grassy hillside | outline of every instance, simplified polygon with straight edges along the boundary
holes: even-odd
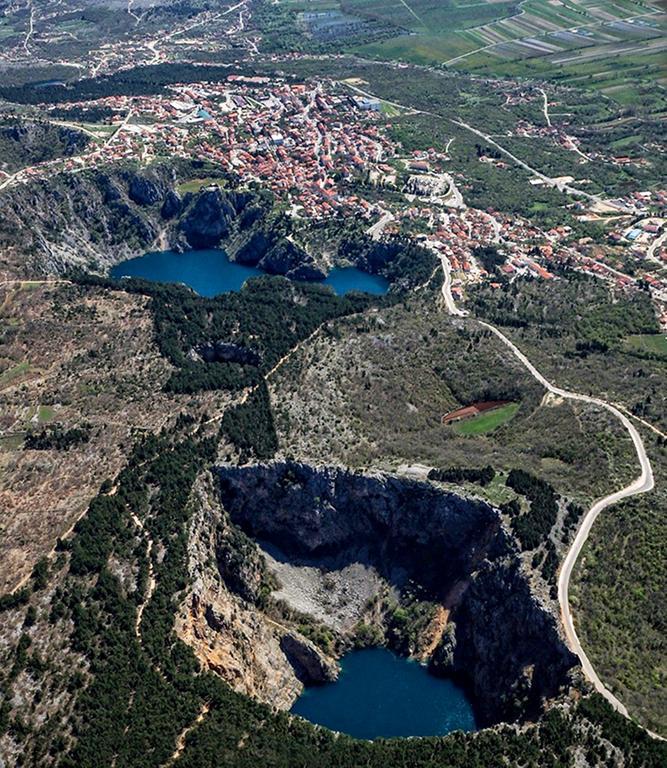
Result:
[[[435,294],[339,324],[335,334],[321,334],[313,339],[274,378],[270,386],[282,452],[316,461],[336,460],[350,466],[395,466],[420,462],[430,466],[491,465],[501,470],[523,467],[553,483],[559,492],[588,500],[612,483],[619,484],[631,476],[634,458],[627,437],[606,413],[543,397],[544,391],[513,358],[507,356],[501,344],[474,324],[454,323],[438,306]],[[457,407],[484,400],[508,400],[518,403],[448,427],[441,424],[441,416]]]

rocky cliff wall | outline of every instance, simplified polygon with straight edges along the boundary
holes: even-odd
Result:
[[[479,717],[482,723],[520,720],[538,713],[546,699],[556,696],[570,682],[568,673],[577,661],[561,641],[557,620],[532,592],[511,535],[502,528],[499,513],[488,504],[442,491],[428,484],[382,475],[363,475],[336,468],[316,468],[292,462],[219,468],[221,502],[233,521],[251,537],[277,547],[292,563],[317,564],[324,569],[336,569],[357,561],[371,566],[400,590],[407,583],[418,583],[429,597],[445,606],[449,623],[432,655],[431,666],[435,673],[458,675],[472,691]]]
[[[179,181],[197,175],[195,167],[163,163],[140,169],[130,166],[91,170],[76,174],[63,174],[7,189],[0,196],[0,252],[19,277],[62,273],[73,267],[102,272],[114,264],[153,249],[171,249],[180,250],[221,247],[245,263],[259,266],[268,272],[306,279],[321,278],[324,274],[310,254],[273,230],[268,219],[272,210],[272,201],[263,193],[234,190],[232,180],[221,179],[220,186],[210,185],[195,192],[179,193]]]
[[[257,605],[265,576],[263,560],[254,544],[229,521],[217,502],[217,495],[210,477],[205,473],[197,482],[192,502],[194,510],[189,538],[189,570],[191,586],[176,616],[176,632],[193,650],[202,665],[216,673],[236,690],[279,709],[288,709],[301,692],[304,684],[314,684],[336,679],[338,671],[336,663],[297,631],[266,616]]]

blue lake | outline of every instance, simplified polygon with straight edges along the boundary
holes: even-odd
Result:
[[[338,682],[307,688],[293,706],[291,712],[319,725],[362,739],[443,735],[455,730],[474,731],[476,724],[471,705],[462,689],[451,681],[434,677],[422,665],[399,657],[385,649],[378,648],[351,652],[341,659],[341,672]]]
[[[164,283],[184,283],[203,296],[211,297],[226,292],[239,290],[248,278],[264,274],[261,269],[247,266],[230,261],[226,253],[221,250],[194,250],[180,253],[174,251],[152,252],[136,258],[125,261],[113,267],[110,272],[111,278],[136,277]],[[353,267],[333,269],[322,283],[331,286],[337,294],[342,295],[353,290],[382,295],[388,290],[388,281],[383,277],[367,273]]]

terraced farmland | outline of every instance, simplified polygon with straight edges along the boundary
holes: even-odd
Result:
[[[384,0],[343,0],[341,4],[345,10],[360,15],[369,16],[400,28],[417,32],[444,32],[460,29],[474,28],[518,13],[519,0],[497,0],[493,3],[486,0],[443,0],[397,0],[389,4]]]
[[[432,0],[399,0],[390,6],[378,0],[345,0],[343,8],[398,26],[402,31],[398,36],[359,48],[361,53],[382,58],[399,58],[420,63],[442,64],[451,68],[483,74],[539,77],[579,86],[583,82],[622,104],[635,104],[653,112],[666,111],[667,102],[662,85],[655,89],[656,69],[664,73],[659,82],[666,81],[665,52],[667,45],[667,15],[657,5],[633,0],[520,0],[516,2],[449,2],[437,4]],[[650,75],[653,87],[647,86]]]
[[[652,112],[663,112],[667,107],[664,89],[643,82],[649,75],[653,78],[657,69],[664,68],[664,52],[667,47],[667,17],[656,6],[624,0],[611,2],[596,0],[529,0],[521,5],[522,15],[461,33],[478,46],[444,61],[447,66],[479,73],[517,76],[530,75],[574,85],[583,85],[594,88],[622,104],[634,104]]]

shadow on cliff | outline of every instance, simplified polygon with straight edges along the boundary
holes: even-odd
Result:
[[[335,468],[317,468],[294,462],[218,468],[221,501],[234,523],[283,562],[334,571],[356,562],[374,568],[398,590],[409,580],[421,586],[427,599],[444,603],[454,587],[464,581],[468,584],[450,615],[448,626],[429,663],[434,674],[457,676],[471,692],[480,724],[526,720],[540,715],[546,700],[555,697],[569,684],[569,672],[578,661],[562,642],[556,617],[533,594],[512,536],[502,528],[499,512],[487,503],[440,490],[429,484],[380,474],[366,475]]]

